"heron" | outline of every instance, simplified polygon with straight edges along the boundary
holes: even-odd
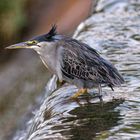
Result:
[[[124,83],[124,79],[123,78],[115,67],[112,63],[105,59],[92,47],[80,41],[68,36],[59,34],[57,31],[57,26],[53,25],[48,33],[41,35],[35,37],[27,41],[19,43],[6,47],[6,49],[14,49],[23,48],[32,49],[36,51],[39,55],[42,61],[46,67],[50,70],[52,74],[55,74],[58,78],[60,82],[64,81],[70,84],[77,86],[78,90],[75,94],[71,96],[71,98],[76,99],[81,95],[82,95],[88,92],[88,89],[95,87],[98,89],[98,94],[101,100],[102,90],[102,85],[108,86],[109,87],[113,90],[114,85],[115,86],[120,86]]]

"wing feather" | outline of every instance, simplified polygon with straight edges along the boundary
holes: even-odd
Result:
[[[97,52],[97,51],[86,44],[78,41],[74,39],[65,38],[65,39],[60,41],[59,44],[60,45],[63,47],[62,56],[62,60],[61,69],[63,74],[69,78],[73,79],[76,78],[87,80],[91,80],[96,83],[105,83],[112,87],[112,86],[117,85],[119,85],[124,82],[123,78],[122,77],[114,66],[108,61],[102,58]]]

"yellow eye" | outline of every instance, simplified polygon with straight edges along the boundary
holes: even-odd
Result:
[[[31,40],[26,42],[28,43],[26,44],[30,45],[34,45],[38,43],[36,40]]]

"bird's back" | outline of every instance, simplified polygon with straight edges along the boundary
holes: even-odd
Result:
[[[92,85],[105,84],[111,87],[119,85],[123,83],[124,81],[122,77],[117,70],[111,63],[100,56],[97,52],[97,51],[90,47],[88,45],[78,41],[77,40],[66,37],[63,37],[59,43],[58,44],[63,48],[61,53],[62,57],[61,66],[62,75],[68,80],[73,81],[76,79],[81,80],[81,82],[84,82],[88,87],[87,83],[89,83],[91,86],[90,82],[94,84]]]

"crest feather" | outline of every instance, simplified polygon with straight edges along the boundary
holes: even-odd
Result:
[[[57,26],[54,24],[50,30],[46,35],[47,36],[45,36],[47,40],[49,40],[53,39],[53,35],[54,37],[57,33],[56,29],[57,31]]]

